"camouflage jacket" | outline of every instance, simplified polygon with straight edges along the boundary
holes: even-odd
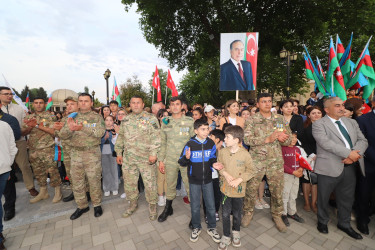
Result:
[[[245,131],[244,142],[245,144],[250,145],[250,153],[252,158],[259,161],[268,160],[272,161],[277,160],[283,160],[282,156],[281,145],[286,146],[290,144],[291,140],[291,131],[289,127],[285,121],[282,115],[275,115],[272,113],[270,119],[264,118],[259,112],[249,118],[246,123],[244,133]],[[289,137],[284,143],[281,143],[277,140],[271,143],[265,143],[266,138],[270,136],[277,129],[281,130],[285,130]]]
[[[53,147],[54,143],[54,137],[51,135],[37,128],[33,128],[30,133],[29,135],[28,144],[30,150],[44,149],[45,148]],[[25,118],[26,120],[35,118],[37,122],[38,125],[43,122],[44,127],[53,128],[54,123],[56,119],[54,115],[52,115],[46,111],[41,112],[43,113],[38,114],[34,113],[30,114],[27,114]],[[27,126],[24,122],[22,128],[27,128]]]
[[[191,137],[195,135],[194,130],[194,125],[193,127],[194,122],[193,118],[183,115],[180,119],[175,119],[170,116],[163,118],[161,124],[161,148],[158,156],[158,160],[163,162],[168,161],[172,161],[177,163],[181,152],[187,142]]]
[[[115,150],[118,156],[126,155],[127,158],[131,157],[136,159],[141,158],[152,156],[156,156],[160,148],[161,144],[160,132],[159,125],[157,118],[153,115],[147,112],[143,111],[138,114],[131,113],[122,120],[118,137],[117,138],[115,146]]]
[[[60,132],[61,134],[61,130],[55,130],[55,137],[56,137],[60,138],[61,140],[61,144],[64,151],[64,153],[70,151],[71,147],[71,140],[67,139],[62,139],[61,138]],[[66,116],[61,119],[61,123],[63,123],[65,125],[67,122],[68,116]]]
[[[83,148],[89,148],[99,146],[101,142],[101,138],[105,132],[105,125],[102,116],[93,111],[90,111],[85,113],[79,112],[74,119],[78,123],[84,125],[80,131],[70,131],[67,121],[59,133],[61,139],[65,140],[69,139],[71,147],[76,149]]]

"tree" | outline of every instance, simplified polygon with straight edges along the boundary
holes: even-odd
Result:
[[[84,89],[84,93],[90,94],[89,91],[89,90],[88,86],[85,86]]]
[[[170,65],[177,66],[177,70],[188,69],[188,73],[184,78],[185,82],[181,86],[190,98],[198,98],[202,95],[206,101],[214,102],[220,99],[225,100],[230,93],[216,91],[217,87],[213,91],[207,92],[207,86],[218,86],[220,33],[231,33],[251,31],[260,32],[259,43],[257,85],[258,91],[267,90],[275,94],[286,94],[286,67],[279,57],[279,51],[284,47],[290,51],[303,52],[302,44],[307,44],[312,55],[317,55],[322,59],[322,63],[326,62],[329,36],[339,33],[343,42],[349,40],[351,30],[356,35],[359,46],[353,49],[352,55],[358,56],[370,34],[374,34],[375,24],[375,19],[372,11],[375,4],[373,0],[354,1],[348,0],[316,0],[308,1],[292,0],[287,2],[279,0],[273,1],[263,1],[259,0],[249,1],[200,0],[180,1],[160,0],[156,1],[144,0],[121,0],[127,11],[132,4],[137,3],[137,12],[141,15],[140,26],[147,41],[155,46],[160,52],[160,56],[167,59]],[[291,94],[300,93],[307,85],[304,79],[304,67],[302,54],[291,68]],[[375,48],[375,43],[371,43],[370,51]],[[342,15],[348,11],[351,15]],[[194,88],[186,86],[189,84],[195,86]],[[205,76],[209,69],[211,74]],[[208,66],[209,61],[214,64]]]
[[[135,75],[131,78],[128,78],[125,83],[121,84],[120,85],[120,98],[123,105],[124,106],[128,106],[129,103],[131,98],[132,97],[136,95],[142,97],[145,104],[145,107],[150,107],[151,105],[151,98],[152,96],[145,91],[147,90],[144,90],[143,86],[137,75]]]

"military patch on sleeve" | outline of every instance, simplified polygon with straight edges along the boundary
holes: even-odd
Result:
[[[158,129],[158,126],[155,121],[151,120],[150,122],[152,125],[154,129]]]

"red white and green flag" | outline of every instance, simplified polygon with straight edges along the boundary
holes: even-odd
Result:
[[[122,108],[121,102],[119,90],[117,85],[115,77],[114,78],[114,82],[112,96],[112,100],[114,100],[118,102],[120,108],[121,106]]]
[[[254,88],[252,89],[256,90],[257,63],[258,49],[258,43],[259,33],[257,32],[253,32],[251,33],[246,33],[246,37],[245,48],[246,53],[244,56],[244,60],[245,60],[251,63],[252,71],[252,76]]]
[[[178,92],[174,83],[171,76],[170,71],[168,68],[168,74],[166,86],[171,89],[172,93],[172,97],[178,96]]]
[[[30,102],[29,93],[28,91],[25,102],[25,105],[29,111],[30,107]]]
[[[332,37],[331,36],[330,42],[329,53],[328,68],[328,72],[326,78],[326,84],[324,85],[329,86],[331,83],[332,95],[332,96],[336,96],[343,100],[344,101],[347,99],[345,86],[344,81],[339,64],[335,51]]]
[[[50,109],[51,108],[53,104],[52,97],[52,92],[49,96],[46,108],[46,111]]]
[[[161,90],[160,81],[157,65],[156,68],[153,79],[152,85],[157,91],[157,102],[161,102],[162,100]]]
[[[337,33],[336,49],[336,52],[338,61],[340,61],[340,60],[343,55],[345,51],[345,49]]]
[[[352,32],[350,41],[344,52],[339,60],[339,63],[341,71],[343,76],[346,89],[348,89],[348,84],[352,70],[351,72],[351,63],[352,63],[350,59],[351,57],[351,47],[353,35],[353,33]]]
[[[64,161],[64,155],[62,147],[58,145],[55,145],[55,150],[54,161]]]

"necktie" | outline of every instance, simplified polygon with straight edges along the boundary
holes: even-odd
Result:
[[[351,149],[352,147],[353,149],[353,145],[350,137],[347,131],[342,125],[340,121],[336,121],[336,123],[338,126],[341,132],[349,144]]]
[[[239,71],[239,73],[243,81],[244,81],[244,76],[243,71],[240,65],[240,63],[238,63]]]

